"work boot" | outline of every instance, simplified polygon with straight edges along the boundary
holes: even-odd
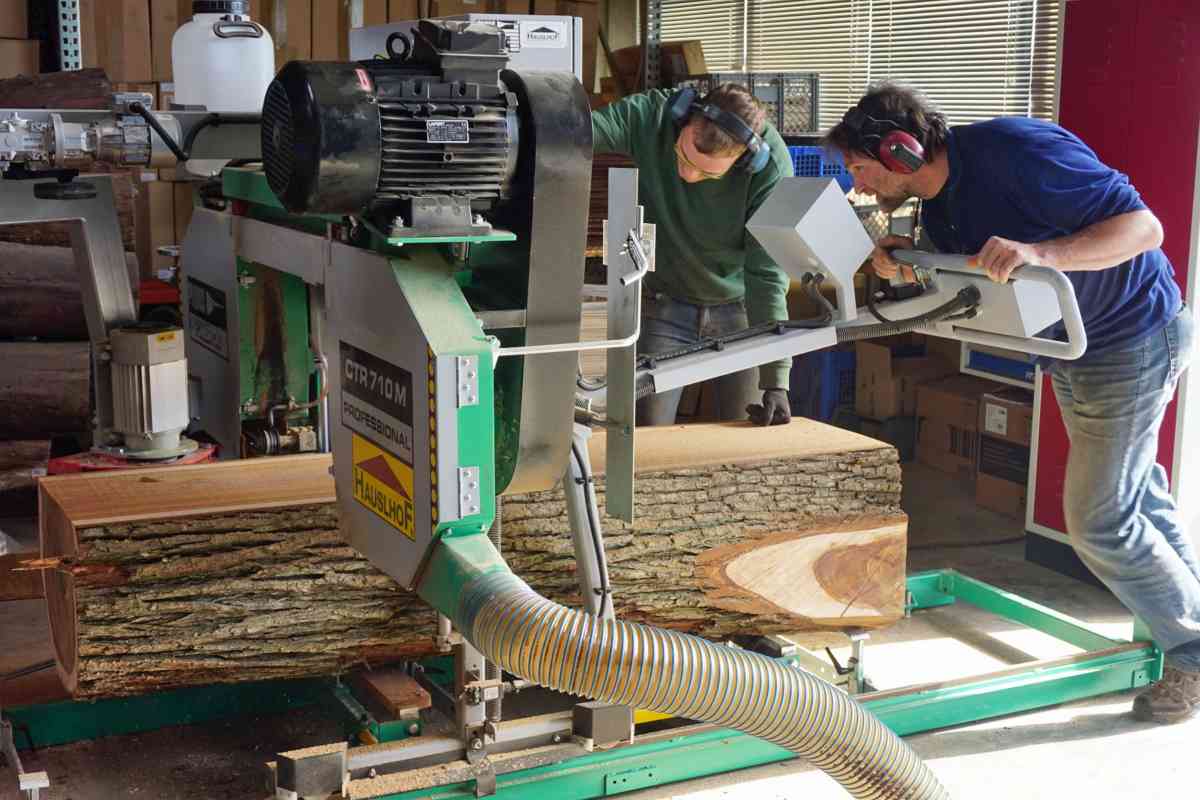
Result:
[[[1200,672],[1190,672],[1166,666],[1163,673],[1163,678],[1135,698],[1133,706],[1134,716],[1140,720],[1168,724],[1181,722],[1191,718],[1200,712]]]

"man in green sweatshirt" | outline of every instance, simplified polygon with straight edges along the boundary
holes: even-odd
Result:
[[[592,113],[594,148],[597,153],[621,153],[633,158],[639,171],[639,203],[644,206],[647,221],[656,224],[656,270],[646,277],[642,300],[642,331],[637,350],[647,355],[761,323],[787,319],[786,295],[790,280],[746,230],[745,225],[782,177],[793,176],[792,162],[782,138],[766,120],[765,110],[745,87],[725,83],[694,104],[675,105],[688,111],[681,119],[671,112],[674,95],[658,90],[630,96]],[[790,361],[783,359],[718,379],[719,413],[722,419],[740,419],[748,413],[758,424],[782,424],[791,420],[787,390]],[[638,409],[642,424],[657,425],[674,423],[682,389],[649,397]],[[738,125],[719,112],[730,113],[758,135],[760,145],[770,150],[755,163],[738,133]]]

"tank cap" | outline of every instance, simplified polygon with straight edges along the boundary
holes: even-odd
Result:
[[[193,0],[192,9],[194,14],[232,14],[243,15],[248,14],[249,0]]]

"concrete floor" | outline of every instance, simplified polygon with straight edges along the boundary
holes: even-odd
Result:
[[[956,798],[1058,798],[1068,794],[1092,800],[1197,797],[1196,781],[1185,778],[1200,741],[1200,722],[1164,728],[1136,722],[1129,715],[1130,693],[908,738]],[[209,724],[45,749],[30,757],[31,768],[48,769],[54,788],[42,796],[51,800],[102,800],[144,797],[160,800],[208,800],[212,798],[263,798],[261,764],[277,751],[329,742],[338,735],[330,722],[314,712],[297,712],[286,716]],[[904,506],[911,516],[909,572],[950,566],[1092,623],[1111,635],[1128,636],[1130,617],[1108,593],[1025,562],[1020,541],[1020,522],[975,508],[968,485],[917,465],[906,465]],[[865,659],[870,680],[880,689],[970,675],[1029,660],[1071,654],[1070,647],[962,606],[928,611],[872,635]],[[625,795],[633,800],[743,798],[845,798],[845,793],[822,773],[798,760]],[[0,671],[34,660],[45,650],[37,641],[42,610],[38,601],[0,604]],[[795,636],[809,647],[831,646],[844,662],[848,642],[839,635]],[[18,800],[6,783],[10,775],[0,771],[0,800]]]

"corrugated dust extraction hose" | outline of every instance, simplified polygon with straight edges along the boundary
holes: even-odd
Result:
[[[950,798],[933,773],[901,739],[841,690],[808,673],[782,665],[761,655],[717,645],[697,637],[624,621],[605,621],[542,598],[511,572],[503,569],[466,576],[452,617],[461,632],[486,656],[514,674],[559,691],[733,728],[786,747],[825,771],[856,798],[920,800]]]

